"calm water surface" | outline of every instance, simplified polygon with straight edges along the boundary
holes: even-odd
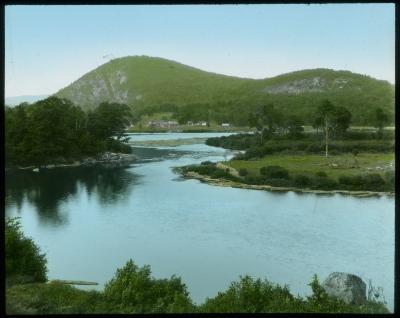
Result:
[[[143,160],[124,168],[87,167],[83,168],[61,168],[37,173],[26,171],[6,174],[6,216],[20,216],[24,232],[33,238],[47,255],[50,279],[65,279],[95,281],[100,283],[99,290],[130,257],[139,265],[150,264],[154,277],[163,278],[176,274],[186,283],[193,299],[199,303],[225,289],[241,275],[248,274],[282,284],[288,284],[293,293],[303,295],[312,293],[308,285],[314,273],[323,279],[334,270],[357,274],[367,282],[371,278],[373,286],[382,286],[389,307],[393,309],[394,277],[394,198],[359,198],[338,195],[328,196],[309,194],[281,193],[211,186],[195,180],[182,180],[170,168],[208,160],[218,161],[230,156],[224,149],[195,144],[175,147],[150,148],[138,147],[133,150]],[[134,140],[158,140],[218,136],[223,134],[212,133],[186,134],[132,134]]]

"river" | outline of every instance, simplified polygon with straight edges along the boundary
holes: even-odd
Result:
[[[241,275],[248,274],[282,284],[288,284],[293,294],[308,295],[312,292],[308,284],[315,273],[323,280],[330,272],[339,271],[357,274],[367,283],[371,279],[372,285],[382,287],[389,308],[393,311],[394,291],[394,198],[384,197],[358,198],[350,196],[282,193],[213,186],[194,180],[184,180],[172,171],[172,167],[207,161],[219,161],[229,159],[233,153],[200,143],[171,147],[135,147],[134,152],[142,159],[126,168],[93,167],[59,168],[38,172],[24,171],[6,172],[6,216],[20,216],[24,233],[31,237],[47,255],[49,279],[85,280],[99,282],[99,290],[112,278],[117,268],[123,266],[131,257],[137,265],[150,264],[153,277],[164,278],[177,274],[185,282],[194,301],[199,303],[225,289]],[[139,141],[222,136],[222,133],[170,133],[164,134],[132,134],[132,139]]]

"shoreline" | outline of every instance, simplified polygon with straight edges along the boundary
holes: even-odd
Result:
[[[84,166],[90,166],[98,164],[128,164],[134,162],[138,160],[137,156],[133,154],[117,153],[109,152],[105,152],[100,154],[95,157],[86,157],[79,160],[76,160],[71,163],[56,163],[36,165],[27,166],[23,167],[19,166],[13,167],[6,167],[4,171],[26,170],[30,170],[34,172],[38,172],[43,169],[45,170],[57,168],[79,167]]]
[[[248,189],[255,190],[273,191],[280,192],[287,192],[291,191],[299,193],[309,193],[331,195],[337,194],[346,195],[350,195],[362,198],[363,197],[380,197],[385,196],[392,197],[396,196],[394,192],[387,192],[365,191],[336,190],[323,190],[305,189],[293,187],[276,187],[268,185],[256,185],[246,184],[224,179],[215,179],[208,176],[202,175],[192,171],[187,172],[179,171],[182,176],[187,179],[196,179],[209,185],[227,187]]]
[[[235,130],[229,129],[192,129],[194,130],[186,129],[170,129],[164,128],[166,129],[156,129],[126,130],[126,133],[151,134],[149,133],[230,133],[234,134],[237,133],[252,133],[253,131],[254,130],[240,129]]]

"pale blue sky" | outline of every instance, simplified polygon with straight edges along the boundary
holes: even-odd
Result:
[[[5,71],[6,79],[5,96],[52,94],[79,78],[83,74],[108,61],[103,56],[111,53],[115,58],[130,55],[144,55],[161,57],[173,60],[208,71],[241,77],[264,78],[302,69],[319,68],[345,69],[394,83],[395,55],[395,4],[325,4],[303,5],[266,5],[217,5],[155,6],[7,6],[5,12]]]

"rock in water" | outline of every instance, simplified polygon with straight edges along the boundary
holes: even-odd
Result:
[[[322,285],[328,295],[336,297],[350,304],[359,305],[363,305],[366,301],[366,285],[360,277],[351,274],[339,272],[334,272],[329,275],[325,280]]]

